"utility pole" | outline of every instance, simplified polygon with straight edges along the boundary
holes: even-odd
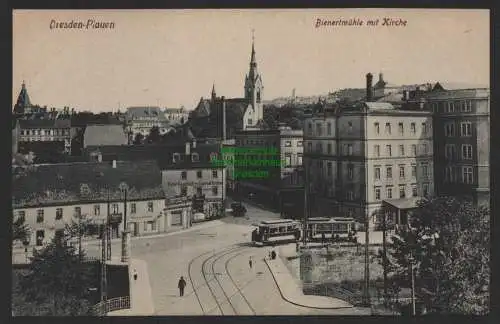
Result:
[[[365,221],[365,282],[364,301],[364,305],[367,307],[371,306],[370,305],[370,299],[369,284],[370,280],[369,269],[369,216],[367,213]]]
[[[223,162],[222,167],[223,167],[222,172],[222,212],[225,213],[226,204],[225,203],[225,181],[226,163],[224,149],[224,145],[226,138],[226,107],[225,96],[221,96],[222,102],[222,109],[223,121],[222,138],[221,149],[221,157]]]
[[[107,223],[105,227],[106,249],[107,249],[107,260],[111,260],[111,225],[110,204],[110,189],[108,185],[107,188],[107,219],[106,221]]]
[[[107,296],[107,271],[106,266],[107,258],[106,254],[107,254],[106,240],[107,220],[103,219],[103,226],[101,236],[102,236],[101,241],[101,247],[102,251],[101,260],[101,302],[106,302]]]
[[[305,167],[309,164],[303,162],[304,170],[304,200],[304,208],[303,229],[303,246],[305,247],[307,244],[307,221],[309,209],[308,208],[308,194],[309,184],[308,169]],[[304,162],[308,161],[306,160],[307,161],[302,161]]]
[[[79,255],[79,259],[81,263],[82,259],[82,236],[81,219],[81,209],[80,211],[76,213],[78,218],[78,242],[79,248],[78,246]]]
[[[386,218],[386,214],[384,210],[381,211],[383,218],[383,270],[384,290],[384,302],[387,306],[388,296],[387,287],[388,283],[387,280],[387,250],[386,235],[387,227]]]

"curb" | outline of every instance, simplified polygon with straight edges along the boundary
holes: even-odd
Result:
[[[269,260],[265,259],[266,264],[273,277],[273,279],[278,289],[283,300],[287,301],[287,302],[297,306],[313,309],[325,309],[329,310],[344,309],[350,309],[355,307],[353,306],[349,306],[329,307],[321,307],[309,306],[301,304],[294,302],[289,299],[285,297],[276,279],[275,275],[271,269],[270,265],[269,264]]]

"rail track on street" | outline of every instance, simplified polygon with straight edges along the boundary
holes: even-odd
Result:
[[[234,278],[230,273],[228,267],[229,263],[237,257],[248,251],[249,247],[238,244],[215,251],[207,251],[191,259],[188,265],[188,276],[198,303],[204,315],[256,315],[256,311],[250,303],[242,291],[243,287],[238,285]],[[216,266],[225,256],[230,256],[224,263],[223,272],[217,272]],[[201,269],[194,271],[194,263],[201,261]],[[201,274],[200,282],[196,282],[195,276]],[[230,279],[222,281],[221,276]],[[242,302],[238,303],[234,302],[237,298]],[[230,287],[226,284],[230,283]],[[245,286],[249,284],[248,281]]]

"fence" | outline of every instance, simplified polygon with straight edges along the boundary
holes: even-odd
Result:
[[[104,302],[101,302],[93,306],[93,314],[96,316],[104,316],[108,313],[114,311],[125,309],[130,309],[130,297],[128,296],[122,296],[124,297],[113,298],[108,300]]]

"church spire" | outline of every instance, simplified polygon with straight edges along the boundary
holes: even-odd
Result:
[[[215,100],[216,98],[215,83],[214,81],[212,90],[211,95],[212,100]]]
[[[255,45],[254,47],[255,40],[254,31],[252,28],[252,46],[250,65],[255,64],[256,66],[255,49]]]

